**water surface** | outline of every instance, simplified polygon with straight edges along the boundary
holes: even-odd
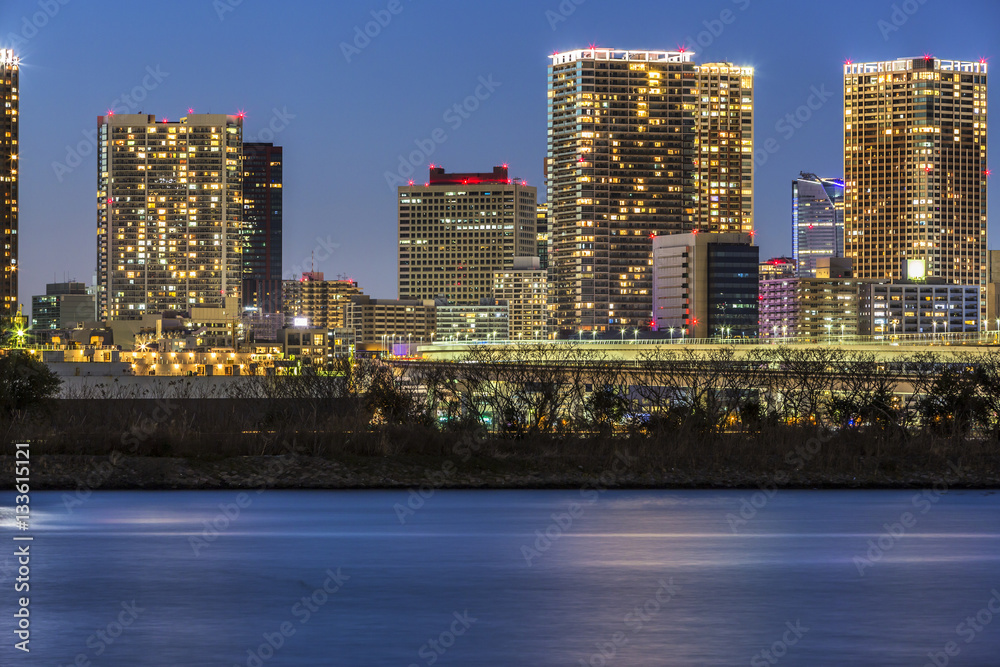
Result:
[[[749,491],[438,491],[420,501],[405,491],[267,492],[96,492],[78,504],[73,494],[35,492],[31,575],[32,651],[28,658],[15,650],[9,629],[0,648],[0,664],[63,665],[369,665],[925,665],[951,641],[959,654],[937,656],[953,665],[1000,665],[1000,621],[983,614],[1000,584],[1000,493],[952,490],[940,496],[896,491],[782,491],[771,497]],[[12,558],[0,559],[4,617],[14,604]]]

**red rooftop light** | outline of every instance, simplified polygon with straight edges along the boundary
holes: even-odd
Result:
[[[107,116],[109,117],[113,117],[114,115],[114,111],[113,109],[109,109],[107,112]]]
[[[846,65],[850,65],[853,63],[852,59],[849,58],[845,60],[844,64]]]
[[[927,53],[924,54],[924,59],[925,61],[929,61],[932,60],[933,56],[931,54]]]
[[[192,108],[188,108],[188,112],[189,114],[193,114],[194,113],[194,109]]]
[[[987,168],[983,172],[984,176],[989,177],[991,174],[991,170]]]

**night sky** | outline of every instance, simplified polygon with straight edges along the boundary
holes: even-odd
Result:
[[[47,282],[69,278],[90,283],[96,256],[96,162],[93,139],[97,116],[114,107],[117,112],[148,113],[175,120],[192,108],[198,113],[246,113],[245,136],[268,140],[267,127],[284,150],[284,277],[291,278],[307,267],[315,249],[315,269],[328,277],[349,276],[373,297],[396,297],[396,194],[386,180],[419,145],[434,150],[413,173],[418,182],[426,181],[427,163],[443,164],[449,171],[486,171],[506,161],[514,175],[541,189],[546,142],[546,67],[549,53],[591,46],[668,51],[684,45],[696,52],[695,62],[726,61],[755,67],[755,132],[758,151],[772,137],[779,149],[757,163],[755,221],[762,257],[791,253],[790,182],[802,170],[830,177],[842,177],[842,63],[930,55],[946,59],[975,60],[1000,56],[1000,2],[926,0],[811,2],[724,0],[688,2],[599,0],[476,2],[393,0],[322,2],[246,0],[172,0],[156,3],[115,0],[4,0],[0,5],[0,47],[14,47],[21,57],[20,299],[26,308]],[[808,119],[797,128],[780,122],[817,93]],[[466,118],[448,110],[478,89],[483,100]],[[373,39],[355,41],[357,29],[377,18],[386,24]],[[993,207],[990,213],[990,247],[1000,244]],[[994,90],[989,121],[999,120]],[[989,193],[995,201],[999,179],[994,177]],[[444,141],[430,139],[440,127]]]

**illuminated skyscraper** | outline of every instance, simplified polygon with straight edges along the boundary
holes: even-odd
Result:
[[[855,278],[938,278],[952,284],[984,286],[986,282],[987,188],[987,67],[985,60],[977,62],[942,60],[930,56],[844,65],[845,115],[845,255],[854,259]]]
[[[481,299],[492,299],[495,273],[514,268],[514,257],[536,256],[537,248],[537,190],[516,179],[509,179],[507,166],[497,166],[490,173],[448,173],[441,167],[431,167],[427,183],[398,187],[398,297],[403,300],[432,300],[441,296],[453,305],[470,306],[479,305]]]
[[[0,316],[10,317],[18,312],[18,158],[19,60],[12,50],[0,49],[0,101],[4,102],[0,118],[0,195],[0,222],[2,226],[3,253],[3,273],[0,277]]]
[[[146,313],[188,310],[192,307],[224,307],[226,297],[239,297],[241,284],[240,228],[242,217],[242,115],[192,115],[172,123],[152,116],[131,114],[98,116],[98,168],[97,199],[99,310],[102,320],[136,320]]]
[[[823,257],[844,257],[844,180],[819,178],[814,174],[802,172],[799,178],[792,182],[792,193],[793,255],[799,276],[816,277],[816,260]]]
[[[282,299],[282,185],[283,154],[282,147],[267,143],[248,143],[243,143],[243,218],[241,230],[242,244],[242,299],[244,308],[253,307],[264,313],[275,313],[281,311]]]
[[[553,54],[548,73],[548,144],[546,179],[552,253],[549,258],[550,296],[553,306],[553,326],[564,334],[580,329],[617,332],[623,328],[650,329],[652,317],[652,238],[656,235],[700,231],[752,233],[753,161],[753,70],[724,63],[695,65],[692,52],[634,51],[593,48]]]

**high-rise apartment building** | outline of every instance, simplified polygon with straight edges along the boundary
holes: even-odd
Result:
[[[507,166],[501,166],[488,173],[446,173],[442,167],[431,167],[428,184],[398,187],[398,283],[400,300],[424,300],[442,297],[454,305],[477,305],[481,299],[493,299],[494,274],[513,267],[514,257],[535,255],[537,245],[536,221],[537,211],[537,190],[509,177]]]
[[[0,223],[2,227],[3,258],[2,263],[3,270],[0,281],[0,317],[11,317],[18,313],[18,166],[19,148],[18,144],[19,76],[19,58],[10,49],[0,49],[0,100],[3,104],[0,120],[0,155],[4,158],[0,162]]]
[[[564,333],[577,330],[616,330],[623,327],[650,328],[652,316],[652,236],[701,230],[751,233],[753,229],[753,70],[724,63],[694,64],[692,52],[639,51],[593,48],[553,54],[548,70],[548,145],[546,175],[551,239],[549,265],[554,326]]]
[[[275,313],[281,311],[282,251],[282,182],[283,154],[282,147],[267,143],[249,143],[243,143],[243,218],[241,230],[242,246],[242,303],[245,308],[252,307],[263,313]]]
[[[178,121],[158,120],[155,116],[134,114],[118,115],[98,116],[97,257],[101,318],[108,320],[139,320],[143,314],[167,311],[187,311],[194,307],[223,308],[226,297],[239,297],[241,285],[240,229],[242,218],[242,115],[191,115]]]
[[[939,278],[951,284],[984,286],[986,281],[987,169],[987,66],[985,60],[974,62],[944,60],[930,56],[844,65],[845,116],[844,120],[845,204],[845,254],[854,259],[854,276],[861,279]]]
[[[819,178],[814,174],[801,172],[800,177],[792,182],[792,224],[793,254],[799,275],[813,278],[816,274],[816,261],[820,258],[844,256],[844,183],[842,179]]]

